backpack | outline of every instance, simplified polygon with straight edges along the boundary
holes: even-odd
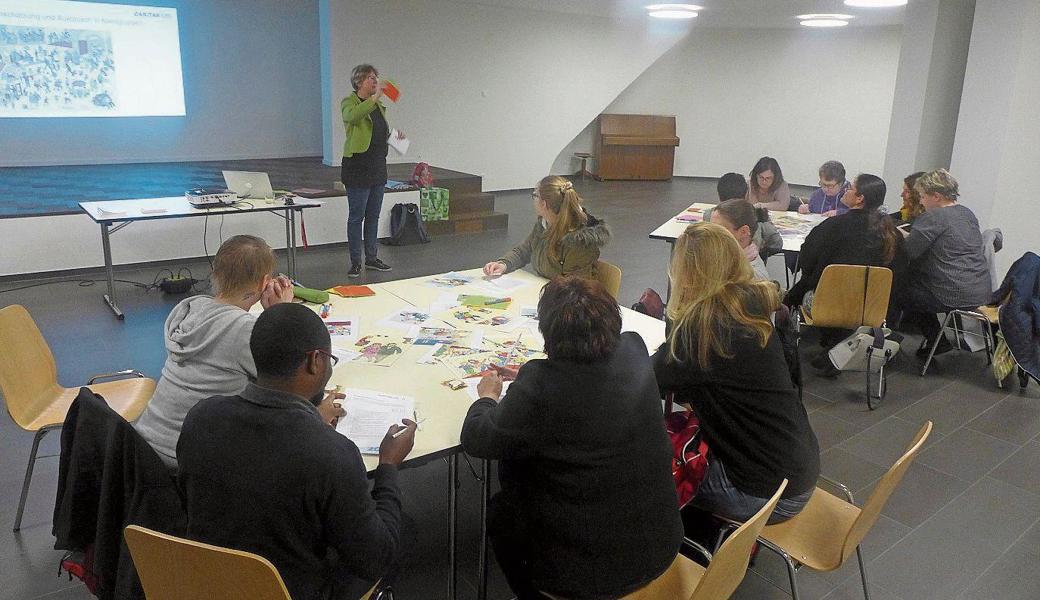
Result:
[[[632,305],[631,309],[663,321],[664,317],[664,303],[661,297],[656,291],[651,288],[646,288],[637,302]]]
[[[411,183],[419,187],[429,187],[433,185],[433,178],[432,171],[428,163],[423,162],[419,162],[415,167],[412,174]]]
[[[391,232],[390,238],[384,241],[385,244],[397,246],[427,243],[431,240],[420,217],[418,205],[412,203],[398,203],[391,209],[390,228]]]
[[[707,472],[708,466],[708,448],[703,436],[697,416],[690,410],[680,412],[669,412],[664,416],[666,429],[673,448],[672,471],[680,509],[690,502],[695,496]]]

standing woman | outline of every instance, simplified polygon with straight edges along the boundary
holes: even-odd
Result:
[[[766,156],[761,158],[755,165],[750,173],[747,200],[757,208],[765,208],[772,211],[787,211],[790,204],[790,189],[783,177],[779,164],[775,158]]]
[[[388,151],[389,127],[385,117],[385,108],[380,102],[384,92],[383,85],[378,79],[378,72],[371,64],[360,64],[352,70],[351,82],[355,92],[341,101],[341,112],[346,132],[341,171],[341,178],[346,190],[348,201],[347,231],[351,264],[348,277],[357,278],[362,272],[362,248],[365,256],[364,268],[380,271],[390,271],[391,267],[377,258],[378,244],[378,221],[387,179],[386,158]],[[399,130],[398,138],[405,137]]]

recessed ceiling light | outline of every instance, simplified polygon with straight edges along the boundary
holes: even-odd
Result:
[[[649,11],[675,10],[679,10],[695,12],[703,10],[702,6],[692,4],[676,3],[671,3],[667,4],[656,4],[648,5],[644,8]]]
[[[649,16],[664,19],[692,19],[698,16],[697,12],[686,10],[655,10],[648,12]]]
[[[801,26],[823,28],[843,27],[849,25],[848,21],[835,19],[812,19],[808,20],[804,20],[800,21]]]
[[[869,8],[890,7],[902,6],[907,4],[907,0],[844,0],[844,4],[848,6]]]
[[[822,13],[820,14],[806,14],[797,16],[794,18],[801,20],[824,19],[849,20],[855,18],[853,15],[843,14],[838,14]]]

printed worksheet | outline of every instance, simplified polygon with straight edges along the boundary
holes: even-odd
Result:
[[[389,394],[370,390],[349,388],[343,391],[346,397],[342,404],[346,412],[337,425],[336,430],[354,442],[358,447],[362,454],[378,454],[380,444],[392,424],[402,424],[403,418],[415,419],[414,398]]]

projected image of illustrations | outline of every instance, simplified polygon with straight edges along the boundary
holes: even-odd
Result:
[[[108,32],[76,29],[0,25],[0,116],[19,113],[23,116],[27,113],[102,113],[117,109],[117,98],[114,85],[116,65],[113,55],[111,37]]]

